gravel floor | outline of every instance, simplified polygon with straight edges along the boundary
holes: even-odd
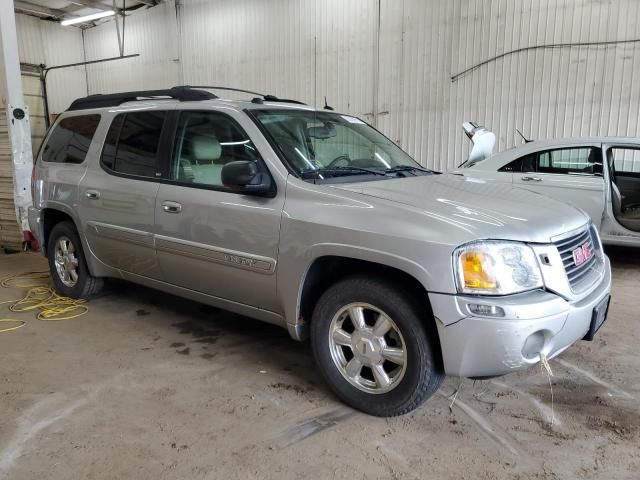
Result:
[[[89,303],[90,313],[78,319],[62,322],[40,322],[30,313],[10,315],[27,321],[26,327],[0,335],[0,479],[249,479],[256,478],[407,479],[578,478],[637,479],[640,471],[640,374],[638,305],[640,272],[640,254],[630,249],[608,249],[614,266],[614,291],[609,320],[594,342],[580,342],[551,363],[554,374],[551,385],[540,369],[482,382],[464,381],[453,407],[447,397],[460,385],[458,379],[448,378],[440,393],[413,414],[393,419],[371,418],[340,405],[320,379],[307,346],[290,340],[285,330],[140,287],[111,281],[103,294]],[[47,268],[44,259],[37,254],[0,255],[0,275]],[[0,289],[0,302],[25,294],[18,289]],[[0,305],[0,317],[8,316],[5,307]]]

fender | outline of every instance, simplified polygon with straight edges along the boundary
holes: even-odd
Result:
[[[297,281],[298,286],[295,298],[290,294],[284,294],[283,299],[288,329],[292,337],[299,340],[305,338],[305,326],[300,316],[303,288],[310,268],[317,259],[329,256],[360,260],[393,268],[402,271],[416,279],[428,291],[432,281],[432,274],[423,266],[414,261],[401,256],[365,247],[336,243],[321,243],[314,245],[308,250],[306,264]]]
[[[322,243],[313,246],[311,249],[311,260],[308,267],[318,258],[326,256],[333,256],[346,257],[376,263],[401,270],[415,278],[420,282],[427,291],[431,291],[428,288],[432,280],[432,274],[423,266],[414,261],[404,257],[390,253],[365,247],[334,243]]]

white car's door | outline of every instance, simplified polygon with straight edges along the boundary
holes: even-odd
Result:
[[[560,147],[533,152],[521,157],[500,169],[511,172],[514,186],[525,188],[575,206],[585,211],[591,218],[596,227],[600,228],[605,207],[605,179],[603,175],[603,156],[601,144]]]
[[[609,184],[605,213],[601,230],[601,237],[603,242],[608,244],[631,245],[636,246],[640,245],[640,143],[626,143],[604,144],[603,148],[607,160],[608,186]]]

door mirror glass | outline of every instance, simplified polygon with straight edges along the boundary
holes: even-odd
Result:
[[[266,193],[271,191],[271,180],[269,176],[259,171],[257,162],[253,161],[232,161],[224,165],[221,171],[221,179],[224,186],[231,189],[254,193]]]

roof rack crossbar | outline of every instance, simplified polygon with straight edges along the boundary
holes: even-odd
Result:
[[[195,86],[189,85],[188,88],[197,89],[207,89],[218,90],[231,91],[251,94],[252,95],[256,95],[261,98],[256,98],[252,99],[252,103],[263,103],[263,101],[275,102],[290,103],[305,105],[304,103],[296,100],[288,99],[283,99],[279,98],[274,95],[258,93],[258,92],[242,89],[230,87],[218,86]]]
[[[262,98],[266,101],[274,102],[291,103],[295,104],[306,105],[302,102],[297,100],[280,98],[273,95],[266,95]]]
[[[207,89],[218,90],[233,91],[237,92],[246,93],[263,97],[266,95],[257,92],[243,89],[229,87],[219,86],[195,86],[189,85],[185,88],[200,89]]]
[[[124,103],[144,99],[155,99],[168,98],[180,101],[194,101],[215,99],[219,98],[213,93],[195,89],[187,86],[181,86],[168,89],[126,92],[110,94],[97,94],[77,99],[72,103],[68,109],[69,111],[118,106]]]

